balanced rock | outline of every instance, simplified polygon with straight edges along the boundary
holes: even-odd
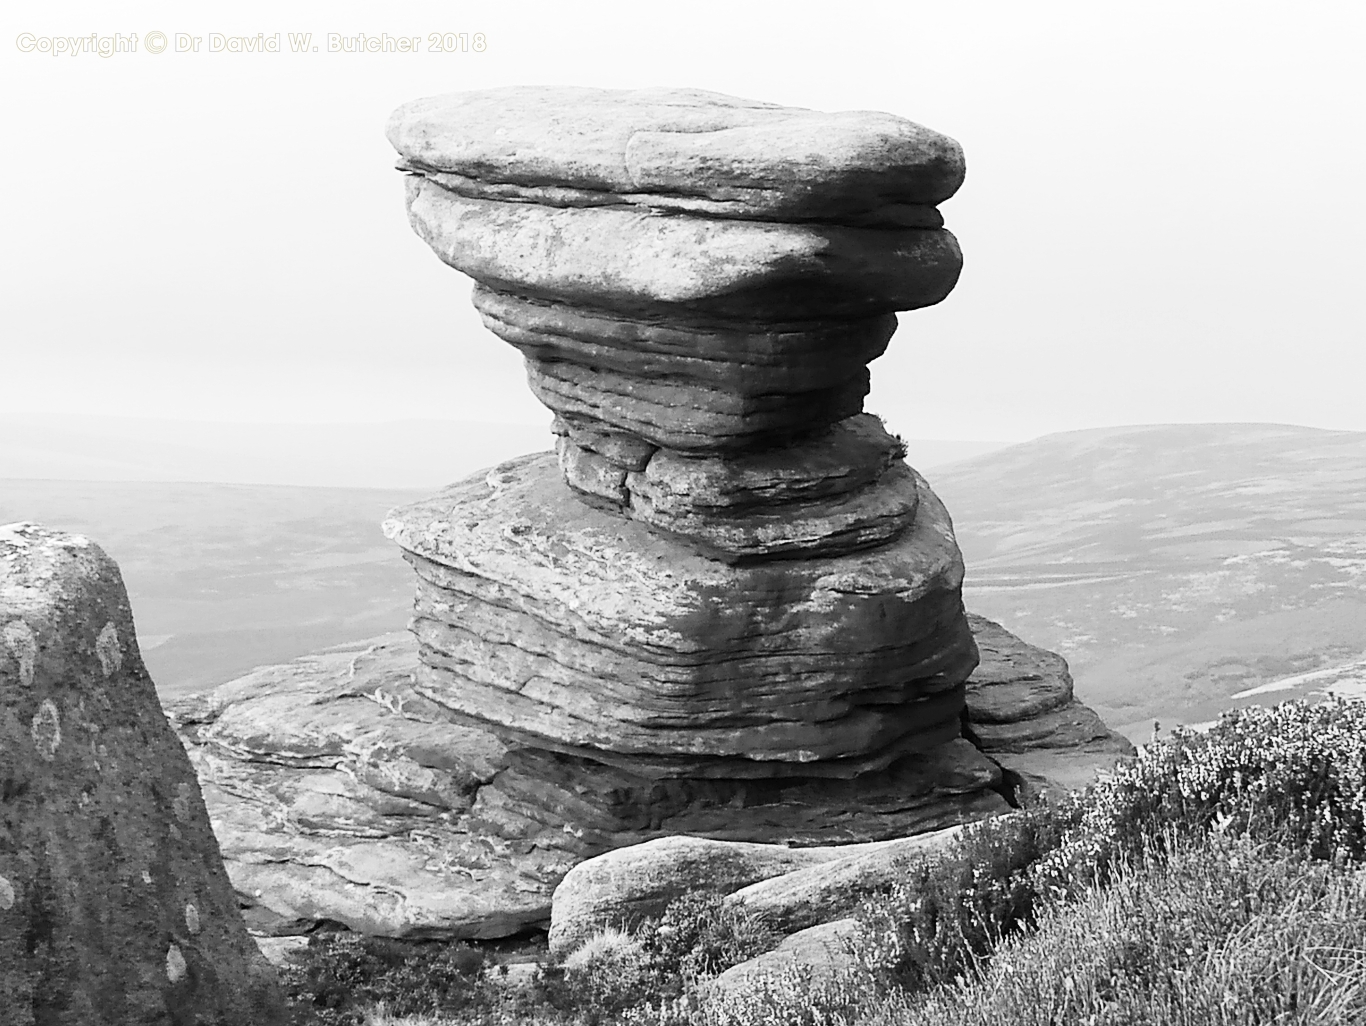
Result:
[[[822,114],[691,90],[615,91],[518,87],[414,101],[393,114],[388,131],[407,176],[410,223],[443,261],[476,280],[474,301],[491,331],[525,353],[530,388],[556,414],[557,456],[517,459],[391,514],[384,527],[418,572],[419,695],[518,744],[650,779],[687,781],[842,780],[902,771],[960,736],[965,682],[978,658],[961,605],[962,562],[947,513],[876,418],[862,414],[869,362],[886,348],[900,311],[941,301],[955,284],[962,260],[935,207],[961,184],[962,154],[954,141],[891,114]]]
[[[192,768],[163,714],[139,653],[129,603],[117,567],[97,546],[81,536],[52,532],[31,523],[0,527],[0,885],[0,1017],[7,1025],[124,1026],[170,1022],[254,1026],[285,1021],[275,977],[246,932]]]
[[[515,459],[391,513],[383,528],[417,572],[417,672],[402,688],[424,720],[483,737],[493,775],[401,797],[438,808],[453,851],[481,836],[543,853],[549,868],[667,834],[802,846],[879,841],[952,826],[1006,809],[1007,777],[963,732],[977,649],[962,603],[963,564],[947,512],[878,419],[862,412],[870,362],[888,347],[899,312],[940,302],[956,284],[962,258],[936,207],[962,184],[963,154],[954,141],[889,113],[817,113],[698,91],[517,88],[455,94],[406,104],[389,121],[413,229],[447,265],[475,279],[474,302],[491,332],[524,353],[530,389],[553,413],[557,453]],[[354,738],[326,757],[348,801],[364,786],[396,796]],[[1062,726],[1053,709],[998,717],[998,747],[1021,746]],[[231,750],[227,710],[200,734],[205,753]],[[1018,690],[996,691],[999,708],[1020,706]],[[301,803],[280,787],[275,796],[293,810]],[[388,915],[385,929],[417,929]],[[307,902],[287,900],[300,922]]]

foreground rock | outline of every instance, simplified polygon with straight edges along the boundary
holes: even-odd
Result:
[[[817,924],[789,935],[774,949],[728,969],[704,985],[702,996],[706,1004],[724,1006],[729,1001],[741,1001],[770,992],[776,994],[790,991],[795,987],[818,989],[848,977],[854,962],[854,948],[859,928],[858,921],[851,916]]]
[[[0,1017],[8,1026],[55,1023],[71,1026],[201,1023],[248,1026],[284,1022],[274,977],[245,930],[192,769],[164,716],[138,650],[128,601],[117,567],[98,547],[81,536],[52,532],[31,523],[0,527],[0,933]]]
[[[552,954],[563,957],[592,936],[608,928],[633,929],[648,917],[660,915],[672,900],[693,892],[729,895],[729,901],[760,915],[779,932],[790,933],[849,913],[866,894],[889,881],[899,861],[944,846],[960,829],[953,827],[906,838],[859,844],[794,848],[785,846],[731,842],[687,836],[670,837],[610,852],[574,867],[554,892],[549,944]]]

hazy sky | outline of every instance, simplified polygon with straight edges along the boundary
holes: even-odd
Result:
[[[966,255],[960,286],[940,307],[907,314],[887,356],[874,363],[872,408],[908,437],[1018,439],[1063,429],[1141,422],[1248,420],[1366,430],[1366,197],[1366,6],[1359,3],[716,3],[237,3],[216,5],[119,3],[6,4],[3,16],[3,298],[0,310],[0,413],[49,410],[205,420],[368,421],[426,417],[544,423],[549,418],[528,394],[517,353],[482,330],[468,300],[469,282],[440,264],[408,227],[383,121],[394,106],[421,95],[506,84],[688,85],[817,109],[887,109],[958,138],[968,155],[968,181],[943,210]],[[20,38],[87,34],[138,33],[139,51],[107,57],[20,52]],[[328,32],[421,36],[419,54],[327,53]],[[211,35],[281,34],[282,53],[208,53]],[[429,53],[430,33],[485,33],[485,52]],[[151,30],[202,36],[199,53],[145,52]],[[289,32],[310,32],[319,52],[289,53]]]

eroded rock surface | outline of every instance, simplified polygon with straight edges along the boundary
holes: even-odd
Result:
[[[922,752],[959,736],[963,686],[977,658],[961,607],[962,564],[946,513],[926,487],[912,530],[884,546],[839,558],[734,566],[696,553],[628,518],[568,498],[552,456],[540,454],[511,461],[392,514],[384,527],[419,573],[415,626],[422,662],[416,687],[423,695],[463,716],[540,737],[548,747],[608,761],[651,776],[850,775],[884,767],[901,754]]]
[[[249,937],[223,865],[194,771],[162,712],[139,653],[129,604],[118,569],[98,546],[81,536],[50,531],[32,523],[0,526],[0,1019],[9,1026],[55,1023],[76,1026],[194,1023],[252,1026],[283,1022],[283,1005],[273,974]]]
[[[230,877],[240,893],[253,931],[289,935],[331,920],[365,933],[409,937],[497,937],[549,924],[552,891],[573,866],[595,855],[673,834],[801,847],[839,841],[862,842],[941,828],[1002,811],[999,769],[961,738],[858,778],[658,779],[559,753],[460,722],[446,708],[423,697],[413,687],[419,666],[413,638],[404,632],[255,671],[204,696],[182,699],[168,708],[198,773]]]
[[[711,779],[646,776],[598,761],[545,750],[540,743],[470,724],[414,688],[420,666],[414,637],[405,631],[255,671],[206,695],[179,700],[168,709],[192,758],[226,865],[255,932],[297,934],[329,920],[366,933],[411,937],[496,937],[550,924],[554,889],[579,864],[577,910],[559,920],[592,926],[657,910],[693,877],[668,867],[675,854],[702,867],[723,842],[743,842],[732,872],[706,868],[711,887],[750,901],[744,887],[788,870],[830,863],[830,872],[752,887],[752,899],[797,924],[813,909],[840,907],[816,896],[874,876],[879,861],[864,854],[930,843],[936,831],[1007,811],[997,759],[1026,768],[1039,764],[1037,785],[1078,785],[1122,756],[1091,742],[987,756],[961,737],[875,773],[838,777]],[[973,615],[983,662],[967,688],[1021,686],[996,692],[998,718],[1026,719],[1039,708],[1029,696],[1049,672],[1065,674],[1064,661]],[[655,881],[642,887],[588,886],[602,875],[585,860],[601,855],[614,870],[601,879]],[[642,852],[648,853],[647,873],[634,873]],[[578,938],[583,926],[556,933]]]
[[[568,207],[612,206],[624,203],[725,217],[765,220],[805,218],[855,223],[905,223],[908,208],[935,205],[955,193],[965,175],[962,151],[952,140],[894,115],[872,112],[822,113],[692,89],[646,89],[629,92],[588,88],[517,87],[437,96],[404,104],[390,119],[387,134],[407,167],[427,173],[455,194]]]

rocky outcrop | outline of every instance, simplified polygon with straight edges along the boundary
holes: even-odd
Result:
[[[801,922],[802,908],[838,908],[835,900],[802,898],[873,878],[863,854],[917,846],[947,827],[1006,811],[996,758],[1049,757],[1046,779],[1052,787],[1080,783],[1121,755],[1100,756],[1085,745],[986,756],[961,737],[896,770],[844,779],[689,780],[646,778],[594,760],[575,758],[466,723],[413,688],[419,669],[416,640],[405,631],[257,670],[204,696],[183,699],[168,706],[198,776],[228,872],[254,932],[288,936],[330,921],[367,933],[414,938],[495,937],[552,924],[552,895],[574,867],[574,910],[555,916],[557,949],[588,930],[656,912],[701,873],[710,889],[761,905],[782,921]],[[1023,683],[1067,670],[1063,661],[974,616],[983,661],[968,683],[969,707],[984,687],[996,689],[998,715],[1024,720],[1037,709]],[[724,872],[707,857],[726,841],[742,842]],[[638,865],[640,852],[650,853],[646,874],[618,868],[605,875],[588,860],[600,855],[607,867]],[[660,850],[685,853],[696,872],[677,867]],[[832,865],[829,876],[796,872],[818,863]]]
[[[955,284],[961,258],[935,207],[962,182],[962,154],[953,141],[890,114],[820,114],[688,90],[501,89],[417,101],[395,112],[388,130],[406,174],[410,223],[443,261],[475,279],[474,302],[492,332],[524,353],[531,390],[554,412],[557,453],[517,458],[391,513],[383,528],[417,572],[413,649],[391,638],[260,671],[175,711],[220,831],[230,871],[257,930],[283,935],[328,918],[371,934],[489,938],[549,920],[552,890],[575,864],[616,849],[672,835],[803,848],[896,840],[1005,811],[1013,778],[971,741],[1005,754],[1052,737],[1067,707],[1017,674],[972,678],[979,651],[961,601],[963,566],[947,512],[878,419],[862,412],[870,360],[886,349],[900,311],[940,301]],[[644,886],[618,903],[635,915],[665,898]],[[844,862],[845,883],[873,880],[872,866]],[[752,883],[741,859],[725,879]],[[817,856],[775,854],[797,866]]]
[[[947,513],[877,418],[862,413],[870,360],[886,349],[900,311],[939,302],[954,286],[962,260],[935,207],[962,182],[962,155],[955,142],[890,114],[821,114],[690,90],[613,91],[523,88],[459,94],[414,102],[394,113],[388,132],[407,177],[410,223],[444,262],[476,279],[474,301],[489,330],[524,353],[531,390],[554,412],[558,455],[516,459],[392,513],[384,526],[418,574],[416,692],[466,727],[489,730],[552,775],[652,781],[660,815],[677,823],[731,801],[787,811],[747,818],[752,839],[869,840],[901,833],[909,804],[891,796],[934,792],[934,775],[951,784],[950,820],[995,806],[996,769],[960,740],[965,683],[978,658],[961,603],[962,561]],[[855,796],[864,814],[813,816]],[[663,797],[687,794],[691,812]]]
[[[1093,710],[1076,700],[1067,663],[1061,656],[1028,644],[987,618],[968,614],[982,657],[967,686],[965,735],[1005,771],[1008,785],[1016,790],[1021,800],[1027,801],[1044,793],[1080,788],[1122,758],[1135,754],[1134,746],[1125,737],[1109,729]]]
[[[550,924],[552,892],[573,866],[596,855],[670,835],[761,841],[757,849],[791,851],[794,866],[807,864],[806,847],[836,838],[852,842],[932,830],[990,815],[1007,807],[996,791],[1000,771],[962,738],[938,747],[931,757],[858,779],[659,780],[555,752],[467,724],[413,689],[418,669],[415,639],[400,633],[257,670],[208,694],[177,701],[167,707],[195,766],[228,869],[253,930],[262,934],[299,934],[328,921],[362,932],[411,938],[496,937]]]
[[[0,1010],[4,1023],[100,1026],[197,1022],[257,1026],[284,1021],[281,994],[242,921],[192,768],[162,713],[139,653],[129,603],[116,565],[90,540],[28,524],[0,526]]]

